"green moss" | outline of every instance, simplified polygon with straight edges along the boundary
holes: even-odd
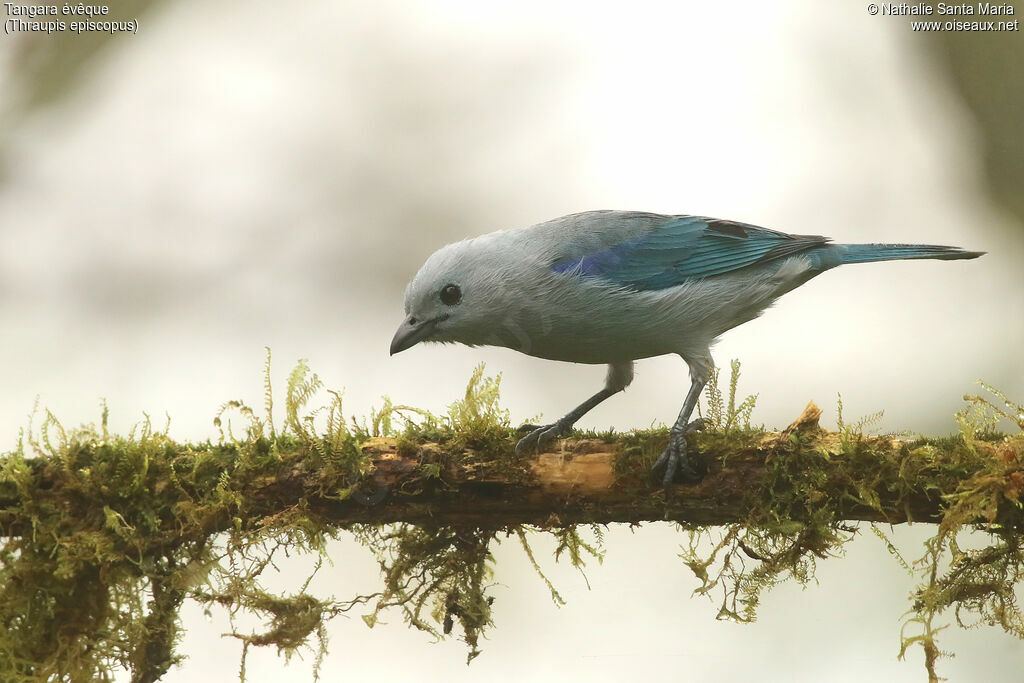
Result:
[[[111,680],[116,669],[131,670],[134,681],[155,681],[181,660],[179,610],[186,599],[226,610],[231,618],[244,613],[263,619],[263,632],[230,634],[242,642],[241,676],[244,680],[246,652],[253,646],[274,646],[287,657],[301,648],[312,648],[319,662],[326,652],[324,622],[334,616],[369,604],[373,609],[363,617],[372,624],[384,610],[398,609],[412,626],[438,636],[449,635],[457,622],[473,658],[480,634],[491,624],[489,586],[492,571],[489,545],[499,531],[456,527],[360,526],[347,530],[377,555],[385,585],[378,594],[341,601],[317,599],[304,588],[294,595],[274,595],[261,587],[260,576],[279,552],[323,554],[328,540],[343,532],[310,513],[303,500],[268,517],[251,513],[251,493],[299,470],[327,498],[345,499],[358,493],[370,462],[359,444],[372,435],[399,435],[399,452],[421,453],[421,482],[440,481],[448,463],[470,459],[514,471],[512,430],[507,412],[498,405],[499,379],[484,378],[482,366],[475,371],[464,396],[441,417],[388,401],[364,424],[343,420],[341,395],[332,391],[327,405],[310,411],[306,407],[324,385],[302,360],[288,377],[283,430],[275,426],[267,355],[264,417],[240,401],[224,403],[214,422],[221,435],[218,443],[178,444],[146,418],[125,438],[108,433],[105,405],[100,424],[67,431],[49,411],[36,431],[31,426],[15,450],[0,457],[0,528],[5,540],[0,552],[0,680]],[[557,530],[560,547],[577,566],[591,547],[579,540],[574,530]],[[433,451],[420,448],[427,441],[438,444]],[[523,528],[513,527],[504,532],[522,534]]]
[[[378,559],[384,581],[383,590],[376,596],[374,611],[364,616],[364,621],[371,627],[376,624],[382,611],[392,608],[398,609],[407,623],[438,638],[451,633],[456,621],[460,624],[464,639],[469,648],[469,662],[479,654],[478,641],[481,634],[491,623],[491,605],[493,600],[486,592],[493,574],[493,557],[488,549],[497,532],[489,530],[443,526],[428,529],[405,524],[389,527],[361,526],[352,530],[363,544],[373,549]]]
[[[1024,434],[1006,436],[994,429],[1001,420],[1011,420],[1024,430],[1024,408],[987,386],[999,401],[968,395],[969,406],[957,415],[962,431],[950,437],[907,441],[863,435],[862,428],[880,416],[872,416],[854,425],[844,425],[839,401],[840,432],[833,434],[817,429],[794,433],[767,449],[765,476],[760,487],[749,495],[749,519],[723,528],[688,528],[689,540],[680,556],[702,583],[696,593],[720,595],[720,617],[746,622],[754,619],[762,592],[789,578],[804,584],[813,579],[816,561],[842,554],[844,545],[855,537],[858,528],[844,521],[844,513],[852,508],[869,509],[894,518],[914,518],[907,502],[920,491],[933,491],[944,500],[936,534],[926,544],[924,555],[912,564],[906,561],[878,525],[870,526],[899,564],[920,580],[902,630],[901,658],[913,644],[923,646],[929,679],[937,681],[936,662],[943,655],[936,643],[939,616],[951,610],[958,625],[991,624],[1024,639],[1024,617],[1015,600],[1014,589],[1024,574],[1024,537],[1019,526],[1004,524],[1008,510],[1021,508],[1020,494],[1024,484]],[[966,550],[959,541],[970,533],[976,546],[978,531],[988,533],[990,543],[979,549]],[[750,446],[734,439],[735,450]]]
[[[602,528],[505,526],[490,528],[451,525],[330,525],[298,495],[287,507],[269,512],[254,508],[257,493],[296,476],[325,499],[370,500],[364,476],[371,466],[362,444],[372,437],[394,437],[399,455],[418,458],[415,473],[394,496],[444,489],[455,466],[495,474],[507,481],[526,481],[531,475],[513,455],[517,435],[499,401],[500,378],[485,378],[482,366],[474,371],[464,396],[440,416],[387,400],[363,422],[343,419],[341,395],[332,391],[324,407],[307,408],[324,386],[302,361],[288,377],[282,425],[275,426],[268,353],[264,405],[259,413],[240,402],[225,403],[215,421],[220,437],[216,443],[180,444],[146,418],[125,437],[109,434],[105,406],[99,424],[67,431],[49,411],[0,462],[0,680],[111,680],[116,669],[128,669],[134,681],[155,681],[181,660],[179,612],[186,600],[262,621],[257,632],[232,631],[240,643],[242,679],[251,647],[276,647],[286,658],[306,647],[319,663],[326,654],[325,621],[355,611],[371,626],[391,612],[437,639],[456,635],[466,641],[470,660],[479,653],[480,639],[492,625],[493,544],[514,535],[558,604],[562,597],[546,578],[530,544],[530,534],[549,533],[556,541],[555,557],[578,566],[603,557]],[[728,389],[720,391],[717,373],[708,387],[704,431],[690,436],[702,457],[720,467],[758,465],[759,483],[742,492],[748,519],[721,528],[683,527],[683,560],[701,582],[696,592],[719,598],[721,618],[754,620],[762,592],[783,580],[812,581],[817,561],[838,555],[858,530],[843,519],[852,509],[875,511],[877,517],[914,517],[909,502],[923,490],[945,495],[942,515],[921,559],[908,563],[878,526],[870,528],[919,583],[903,629],[904,649],[921,644],[931,676],[940,653],[935,637],[944,614],[964,625],[990,622],[1024,638],[1024,623],[1012,592],[1023,571],[1021,530],[1012,523],[1024,484],[1024,437],[995,431],[1008,420],[1024,430],[1024,409],[990,388],[994,398],[968,397],[968,407],[959,414],[960,433],[947,438],[904,440],[864,435],[866,423],[844,424],[836,434],[808,427],[781,439],[749,424],[756,396],[737,400],[738,364],[734,363]],[[306,553],[323,560],[328,540],[349,533],[377,557],[383,581],[379,591],[342,600],[315,597],[305,584],[282,596],[265,589],[260,577],[280,553]],[[616,445],[615,474],[621,478],[643,479],[668,440],[667,428],[622,433],[600,432],[590,437]],[[963,543],[966,533],[987,532],[989,544]],[[671,520],[675,503],[667,497],[664,515]]]

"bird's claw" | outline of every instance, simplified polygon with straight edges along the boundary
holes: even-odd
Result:
[[[668,444],[651,469],[652,475],[657,475],[664,467],[664,472],[661,482],[663,487],[667,488],[678,478],[685,482],[697,482],[701,480],[706,472],[704,467],[694,458],[689,455],[686,434],[692,431],[699,431],[707,425],[702,418],[688,423],[684,429],[678,432],[673,430]]]
[[[524,456],[532,452],[543,450],[557,439],[566,435],[571,431],[572,425],[560,421],[546,425],[539,425],[525,424],[518,428],[517,432],[529,432],[518,441],[515,448],[515,455]]]

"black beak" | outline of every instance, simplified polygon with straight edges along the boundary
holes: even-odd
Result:
[[[392,356],[413,346],[430,336],[433,332],[439,320],[438,318],[426,320],[418,320],[411,316],[405,319],[399,327],[391,343],[390,352]]]

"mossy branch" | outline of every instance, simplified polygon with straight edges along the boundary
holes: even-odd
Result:
[[[854,535],[854,522],[935,521],[939,526],[916,570],[903,559],[878,527],[872,527],[904,565],[922,577],[904,631],[904,645],[922,644],[930,676],[934,678],[936,616],[953,606],[957,620],[970,613],[1024,637],[1013,589],[1022,572],[1024,438],[994,433],[997,421],[1008,418],[1024,428],[1024,410],[996,392],[999,402],[969,396],[958,436],[941,439],[867,437],[856,424],[833,432],[819,428],[820,411],[812,403],[789,428],[774,433],[748,425],[754,398],[736,401],[737,363],[725,398],[715,377],[709,387],[708,431],[691,436],[709,468],[702,483],[663,489],[651,483],[647,470],[667,441],[667,430],[582,435],[562,441],[556,451],[514,458],[515,431],[498,402],[498,382],[475,372],[464,397],[440,417],[388,401],[364,423],[343,420],[339,393],[322,409],[305,409],[323,385],[301,362],[289,378],[283,429],[273,426],[268,356],[264,418],[240,402],[227,402],[215,421],[222,434],[218,443],[180,444],[145,420],[125,439],[108,433],[105,408],[101,425],[66,431],[50,413],[0,465],[0,678],[47,680],[108,679],[116,666],[131,671],[135,681],[155,681],[178,662],[179,612],[184,600],[263,617],[267,628],[261,633],[234,632],[244,654],[253,646],[274,645],[287,655],[304,646],[326,655],[325,620],[366,605],[365,621],[372,626],[382,610],[397,609],[410,625],[443,638],[458,624],[474,658],[480,634],[492,624],[489,584],[494,568],[489,546],[501,535],[516,536],[540,573],[524,528],[555,534],[557,552],[577,566],[604,553],[600,524],[674,520],[684,531],[683,560],[699,580],[698,593],[722,592],[720,616],[745,621],[755,618],[759,592],[786,578],[807,581],[817,560],[833,555]],[[258,581],[278,551],[324,553],[328,539],[350,532],[377,556],[383,574],[381,591],[341,601],[314,597],[303,584],[290,596],[272,595]],[[995,540],[981,551],[962,551],[957,534],[981,527]],[[244,433],[236,434],[228,415],[241,415]]]
[[[305,512],[332,526],[397,523],[499,528],[522,524],[551,527],[579,524],[633,523],[668,520],[691,525],[718,525],[744,522],[770,504],[775,518],[810,522],[824,507],[835,520],[899,523],[941,520],[949,498],[961,494],[964,483],[989,468],[992,457],[1012,461],[1016,452],[997,435],[987,435],[969,445],[960,437],[935,439],[853,435],[821,429],[817,423],[822,412],[812,402],[792,425],[779,432],[752,430],[691,434],[692,445],[710,467],[700,484],[678,484],[666,490],[653,483],[648,470],[667,441],[666,429],[564,439],[553,450],[521,458],[512,457],[513,437],[485,446],[433,442],[413,443],[406,437],[367,436],[352,444],[363,474],[355,484],[324,464],[324,455],[301,439],[182,445],[161,437],[160,460],[170,478],[185,464],[191,469],[201,465],[209,492],[195,489],[203,483],[193,481],[190,500],[227,496],[227,481],[235,498],[223,514],[203,520],[205,533],[216,533],[238,527],[249,530],[301,503]],[[109,466],[131,466],[102,461],[105,450],[128,444],[72,441],[55,457],[28,458],[17,463],[20,478],[37,490],[66,496],[67,476],[104,480],[106,492],[116,496]],[[980,520],[1013,527],[1024,524],[1013,467],[1002,496],[994,496]],[[0,488],[0,511],[20,508],[25,493],[10,482]],[[119,529],[126,524],[122,514],[103,504],[104,524]],[[244,509],[246,520],[225,514],[228,508]],[[32,528],[11,525],[5,531],[16,536]],[[262,462],[252,461],[262,451]]]

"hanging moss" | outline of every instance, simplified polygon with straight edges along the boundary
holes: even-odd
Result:
[[[968,406],[956,415],[962,432],[947,438],[910,440],[864,436],[863,428],[880,414],[851,426],[843,423],[841,398],[839,404],[839,432],[827,432],[817,427],[816,416],[807,425],[796,425],[784,440],[779,438],[766,456],[765,478],[751,495],[748,518],[724,527],[687,528],[688,543],[681,557],[701,582],[697,594],[720,594],[719,617],[744,622],[755,619],[761,592],[789,578],[803,584],[813,579],[816,561],[843,554],[843,547],[859,530],[846,520],[851,508],[877,511],[882,519],[937,522],[937,533],[926,542],[923,556],[911,563],[903,558],[885,532],[872,522],[871,528],[902,567],[921,580],[901,632],[901,659],[912,645],[922,645],[929,681],[939,681],[935,662],[943,655],[936,644],[937,618],[951,608],[957,623],[964,627],[980,624],[997,625],[1019,638],[1024,638],[1024,617],[1015,600],[1014,589],[1024,574],[1020,491],[1024,486],[1024,433],[1007,436],[995,430],[1000,421],[1009,421],[1024,432],[1024,407],[984,384],[994,399],[965,395]],[[920,501],[922,491],[934,498],[938,514],[925,516],[911,508],[910,500]],[[988,535],[988,546],[966,551],[957,540],[980,531]]]
[[[327,653],[325,622],[342,613],[359,613],[371,627],[383,613],[396,611],[412,626],[438,638],[459,636],[467,643],[469,660],[478,655],[480,638],[493,624],[491,586],[495,569],[491,544],[516,537],[558,604],[561,599],[529,545],[531,533],[554,535],[556,555],[579,567],[605,553],[600,525],[568,523],[588,519],[693,519],[695,496],[663,491],[647,481],[647,470],[667,441],[667,430],[590,434],[563,444],[565,462],[612,448],[606,484],[627,498],[599,511],[570,486],[543,519],[529,525],[500,499],[500,491],[536,489],[537,463],[514,457],[516,431],[499,403],[499,380],[475,371],[462,398],[440,416],[387,401],[365,421],[344,420],[339,393],[318,409],[307,408],[324,387],[301,361],[288,378],[282,425],[275,426],[268,353],[263,411],[233,400],[216,417],[217,442],[180,444],[146,418],[125,437],[109,434],[105,406],[99,424],[68,431],[48,411],[0,461],[0,680],[111,680],[116,669],[129,670],[134,681],[154,681],[179,662],[180,612],[186,601],[261,620],[262,630],[231,633],[240,642],[242,680],[251,647],[275,647],[287,658],[304,647],[315,654],[315,669]],[[935,675],[937,621],[949,610],[960,624],[992,623],[1024,638],[1024,624],[1012,593],[1021,572],[1020,500],[1024,436],[996,434],[1000,419],[1024,428],[1024,409],[991,389],[996,400],[970,396],[956,437],[910,440],[864,436],[863,425],[842,425],[837,433],[819,429],[813,410],[781,435],[750,426],[754,397],[737,400],[738,363],[726,390],[709,383],[704,431],[691,437],[710,468],[708,478],[693,492],[715,490],[728,504],[733,523],[723,527],[682,526],[683,560],[701,582],[697,593],[721,596],[720,617],[752,621],[762,591],[784,580],[810,581],[817,561],[839,554],[856,532],[849,518],[938,522],[921,560],[907,562],[876,525],[871,529],[921,582],[903,629],[904,649],[921,643],[930,675]],[[342,600],[317,598],[308,589],[313,574],[287,595],[266,590],[260,579],[279,553],[307,553],[323,560],[328,540],[350,534],[378,558],[383,583],[377,593]],[[441,503],[457,495],[472,495],[497,510],[487,522],[451,515],[386,525],[384,512]],[[980,528],[993,542],[977,550],[964,550],[959,539]],[[374,456],[386,442],[393,456]]]

